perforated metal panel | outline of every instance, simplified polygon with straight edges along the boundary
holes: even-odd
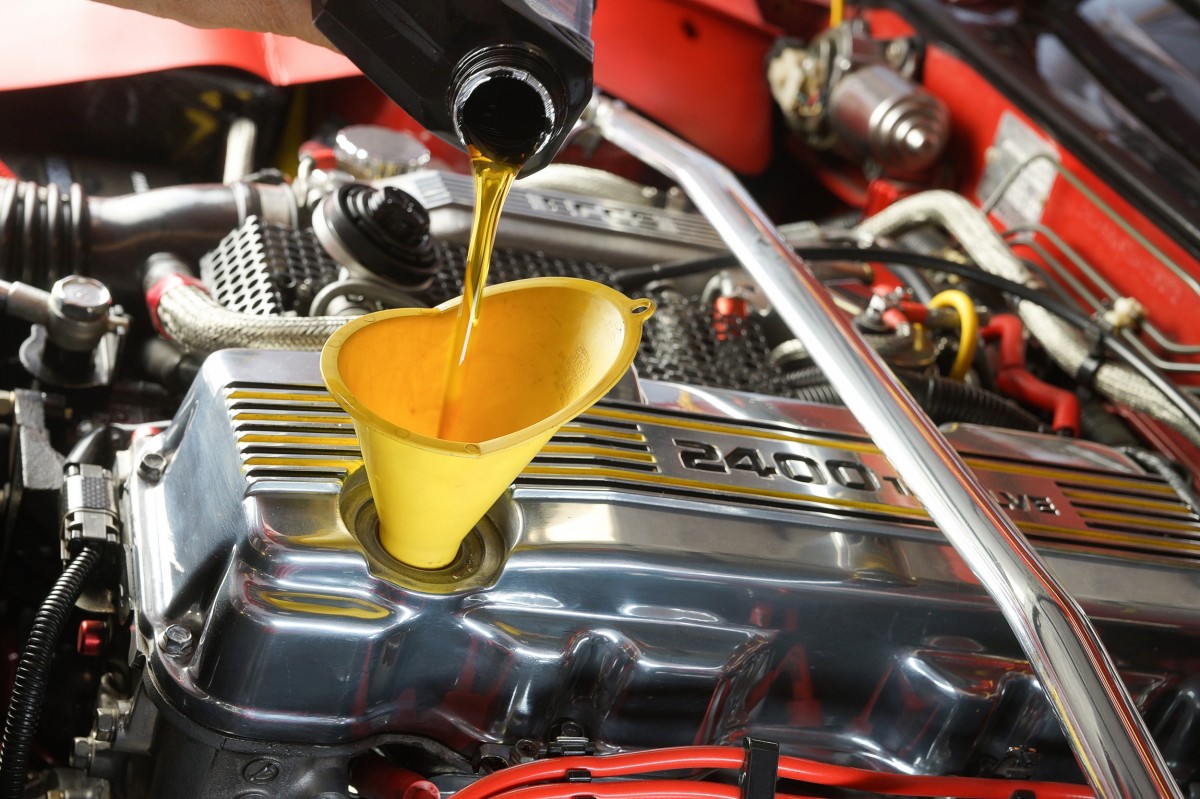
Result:
[[[310,229],[293,229],[262,222],[256,217],[249,217],[243,225],[226,236],[217,247],[202,258],[200,264],[202,277],[219,303],[232,310],[255,315],[305,314],[314,294],[338,277],[339,267],[323,250]]]
[[[742,318],[714,316],[713,309],[699,298],[660,288],[649,292],[660,308],[645,326],[636,365],[642,377],[712,387],[764,391],[777,384],[782,375],[769,359],[770,348],[758,315]],[[306,314],[313,295],[338,277],[338,265],[325,253],[310,230],[296,230],[265,224],[253,217],[227,237],[200,262],[204,278],[218,301],[230,309],[257,315]],[[494,284],[541,276],[577,277],[615,286],[618,270],[601,262],[548,256],[539,252],[499,248],[493,255],[488,282]],[[441,266],[428,289],[414,296],[431,307],[461,295],[467,247],[440,241],[437,245]]]

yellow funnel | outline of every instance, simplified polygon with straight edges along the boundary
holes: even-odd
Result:
[[[508,283],[485,289],[480,320],[472,333],[469,354],[463,366],[461,404],[452,429],[437,437],[460,297],[433,309],[403,309],[370,314],[348,323],[330,337],[321,356],[321,373],[332,395],[353,418],[380,522],[381,544],[393,557],[418,568],[440,568],[454,560],[463,538],[560,426],[588,408],[614,386],[634,359],[643,323],[654,310],[650,300],[632,300],[600,283],[570,278],[541,278]]]

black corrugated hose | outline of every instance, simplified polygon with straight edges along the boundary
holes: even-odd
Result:
[[[926,375],[897,370],[895,374],[933,421],[939,424],[954,422],[1000,426],[1016,430],[1039,431],[1041,424],[1035,416],[1011,404],[1001,397],[972,385],[934,375]],[[789,396],[802,401],[824,404],[840,405],[844,404],[818,367],[810,366],[785,375],[781,383]]]
[[[0,751],[0,798],[5,799],[21,799],[24,795],[31,748],[43,705],[51,663],[55,650],[71,611],[81,592],[86,579],[100,561],[100,550],[95,544],[85,544],[62,573],[38,611],[17,668],[16,677],[5,723]]]

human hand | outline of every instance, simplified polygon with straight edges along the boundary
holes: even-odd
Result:
[[[310,0],[97,0],[104,3],[179,21],[197,28],[230,28],[258,32],[268,32],[293,37],[331,49],[337,49],[313,26]]]

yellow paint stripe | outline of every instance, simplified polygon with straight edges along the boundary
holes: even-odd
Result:
[[[1173,495],[1173,490],[1168,486],[1157,484],[1126,480],[1116,477],[1109,477],[1056,469],[1015,464],[997,463],[972,457],[964,457],[964,461],[973,469],[995,472],[1046,477],[1053,479],[1070,481],[1105,487],[1126,489],[1168,495]]]
[[[567,443],[551,443],[544,446],[540,452],[542,454],[567,454],[590,455],[647,463],[656,463],[654,456],[649,453],[632,451],[608,447],[585,445],[575,445]]]
[[[253,456],[244,460],[243,467],[272,466],[280,466],[343,469],[348,469],[362,459],[358,457],[353,457],[342,459],[331,459],[292,457]]]
[[[227,400],[283,401],[300,402],[313,402],[336,405],[336,402],[330,394],[324,391],[315,391],[311,393],[296,393],[265,391],[261,392],[242,390],[235,390],[227,393]]]
[[[343,414],[335,415],[324,414],[314,411],[312,415],[298,414],[280,414],[240,412],[233,416],[234,422],[247,421],[295,422],[307,423],[322,422],[330,424],[351,425],[352,423],[349,416]]]
[[[1180,502],[1169,502],[1121,496],[1108,493],[1099,493],[1069,489],[1063,489],[1063,494],[1069,498],[1085,502],[1096,502],[1111,506],[1113,505],[1186,515],[1190,515],[1185,506]]]
[[[594,436],[641,443],[647,442],[645,436],[640,433],[614,430],[609,428],[577,424],[567,424],[561,429],[562,433],[576,434]]]
[[[1108,522],[1135,525],[1149,528],[1153,530],[1166,530],[1189,533],[1200,536],[1200,525],[1156,519],[1114,512],[1097,511],[1088,509],[1077,509],[1080,516],[1087,520]]]
[[[771,440],[810,445],[869,454],[882,454],[873,445],[856,442],[815,438],[794,434],[728,425],[667,417],[654,416],[605,408],[592,408],[588,414],[609,418],[668,427],[742,437],[750,436],[762,440]]]
[[[1020,523],[1019,527],[1024,531],[1042,532],[1073,539],[1085,543],[1093,543],[1102,542],[1141,549],[1153,549],[1200,556],[1200,545],[1194,543],[1165,538],[1155,538],[1144,536],[1094,530],[1078,530],[1034,523]]]
[[[355,435],[337,436],[310,436],[290,434],[283,434],[275,435],[254,433],[256,434],[243,434],[238,437],[239,443],[250,443],[283,444],[299,446],[329,446],[358,448],[358,440]]]
[[[719,484],[655,474],[625,471],[600,467],[569,468],[531,465],[524,470],[523,474],[535,476],[576,477],[590,477],[609,478],[655,486],[667,485],[711,492],[718,494],[732,494],[784,500],[805,504],[827,505],[917,518],[929,518],[922,509],[829,497],[816,496],[785,491]]]

